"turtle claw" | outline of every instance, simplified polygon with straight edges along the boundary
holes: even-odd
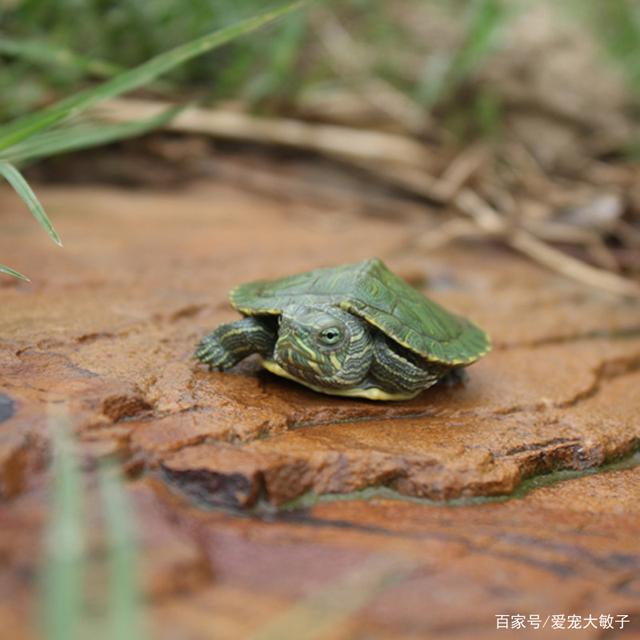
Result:
[[[214,336],[208,336],[202,340],[197,349],[194,355],[203,363],[209,365],[210,370],[222,370],[234,365],[230,362],[229,354]]]

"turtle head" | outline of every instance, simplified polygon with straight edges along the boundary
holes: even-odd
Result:
[[[299,306],[287,307],[281,315],[278,336],[273,355],[275,361],[291,375],[318,387],[335,388],[347,388],[355,386],[363,380],[371,365],[373,351],[371,338],[366,322],[339,308],[330,305],[310,306]]]

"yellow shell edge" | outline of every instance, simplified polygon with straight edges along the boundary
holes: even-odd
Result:
[[[274,374],[288,379],[303,385],[317,392],[329,395],[333,395],[349,397],[357,397],[377,401],[388,401],[407,400],[416,397],[421,391],[409,394],[395,393],[390,393],[376,387],[364,389],[332,390],[325,389],[312,385],[307,382],[297,378],[289,373],[272,360],[263,360],[261,362],[264,368]]]

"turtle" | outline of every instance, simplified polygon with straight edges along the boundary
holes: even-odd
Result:
[[[350,264],[321,268],[274,280],[260,280],[239,285],[229,293],[231,305],[245,317],[239,320],[220,325],[200,341],[195,356],[212,370],[226,371],[251,354],[258,353],[263,367],[273,373],[302,384],[320,393],[380,400],[403,400],[412,398],[450,374],[456,374],[488,352],[491,347],[489,336],[469,320],[448,311],[425,296],[391,271],[378,257]]]

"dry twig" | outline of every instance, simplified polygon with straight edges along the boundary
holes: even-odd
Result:
[[[224,139],[250,141],[265,144],[273,144],[312,151],[339,158],[381,162],[391,162],[401,166],[420,167],[425,169],[431,165],[432,158],[423,145],[405,136],[332,125],[306,123],[293,119],[256,117],[242,112],[222,109],[214,110],[192,108],[182,112],[164,127],[169,130],[205,134]],[[135,99],[115,99],[101,104],[97,114],[104,119],[115,122],[147,119],[159,114],[169,106],[165,103]]]
[[[313,151],[344,160],[412,193],[442,204],[450,202],[474,222],[480,233],[500,238],[510,246],[546,267],[584,284],[619,295],[640,297],[640,285],[615,273],[589,265],[554,248],[522,226],[514,216],[501,215],[474,191],[464,185],[480,166],[485,156],[482,147],[466,150],[439,179],[428,173],[433,159],[423,145],[409,137],[341,126],[306,123],[290,119],[255,117],[238,111],[191,109],[182,113],[166,127],[172,130],[202,133],[222,138],[253,141],[266,144],[275,144]],[[108,102],[101,107],[102,116],[113,121],[149,118],[166,109],[167,105],[154,102],[127,99]],[[440,229],[438,243],[468,234],[469,226],[452,224]],[[509,209],[516,209],[514,198],[509,196]],[[595,251],[605,263],[601,244]]]
[[[506,242],[512,247],[528,256],[543,265],[568,277],[592,286],[618,295],[631,296],[640,296],[640,285],[616,274],[596,268],[565,254],[541,241],[523,229],[515,229],[509,233],[502,218],[493,208],[470,189],[463,189],[456,197],[454,201],[461,211],[473,218],[480,228],[490,233],[503,236]]]

